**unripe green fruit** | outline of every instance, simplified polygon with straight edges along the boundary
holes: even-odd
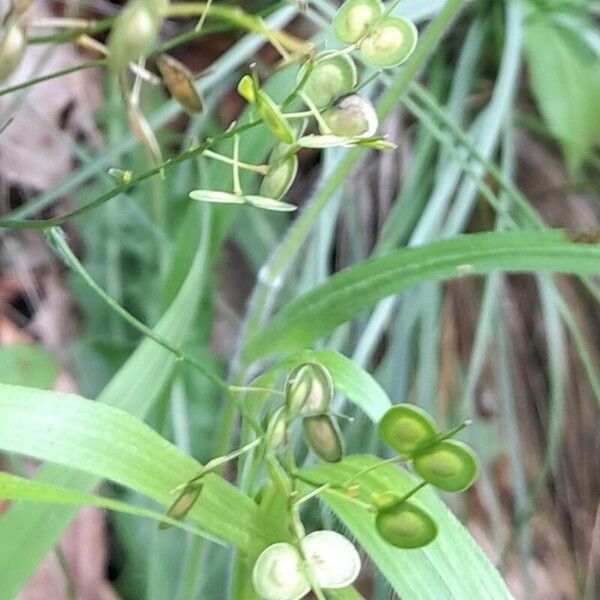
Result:
[[[323,54],[316,58],[311,71],[304,86],[304,91],[316,106],[320,108],[331,104],[340,97],[348,93],[356,86],[358,79],[356,67],[352,59],[346,55],[333,55]],[[304,77],[304,68],[299,71],[298,81]]]
[[[427,512],[410,502],[403,501],[378,511],[376,518],[376,527],[381,537],[394,546],[407,549],[425,546],[436,538],[438,530],[436,524]]]
[[[334,135],[345,137],[371,137],[376,133],[378,125],[378,119],[375,110],[369,101],[357,95],[346,96],[333,107],[323,113],[323,119]]]
[[[280,160],[286,153],[290,146],[286,144],[277,144],[269,157],[269,168],[261,183],[260,194],[263,196],[275,199],[279,199],[284,196],[291,186],[296,176],[298,167],[298,157],[294,154],[282,160]]]
[[[473,484],[477,477],[479,468],[476,455],[468,445],[455,440],[443,440],[434,446],[416,453],[413,458],[413,467],[416,473],[431,484],[447,492],[460,492],[465,490]]]
[[[418,31],[412,22],[399,17],[387,17],[377,23],[360,44],[360,52],[363,60],[366,64],[378,68],[386,68],[398,66],[408,59],[415,49],[418,38]]]
[[[340,41],[348,44],[352,44],[356,42],[366,35],[373,22],[383,13],[383,7],[379,0],[349,0],[340,6],[333,20],[333,27],[335,35]]]
[[[379,433],[384,442],[400,454],[410,454],[434,442],[438,434],[438,429],[436,424],[428,413],[416,406],[409,404],[400,404],[393,407],[386,412],[379,423]]]
[[[17,21],[10,18],[6,26],[0,32],[0,82],[4,81],[19,65],[23,57],[27,44],[25,28]]]

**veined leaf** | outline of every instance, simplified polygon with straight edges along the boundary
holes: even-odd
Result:
[[[45,505],[28,506],[16,504],[0,518],[0,539],[10,540],[10,544],[0,544],[0,572],[4,575],[0,580],[0,598],[14,598],[45,555],[53,546],[77,512],[77,507],[60,505],[49,506]],[[150,339],[146,339],[131,356],[99,396],[98,401],[121,408],[138,417],[143,417],[162,392],[173,371],[175,359],[170,352]],[[171,306],[158,325],[155,330],[173,345],[180,346],[185,338],[194,319],[204,278],[206,262],[210,244],[205,240],[200,246],[187,276]],[[69,470],[52,464],[41,467],[36,480],[86,492],[90,492],[100,480],[97,476]]]
[[[0,384],[0,449],[26,455],[105,478],[140,492],[163,504],[169,504],[173,499],[170,491],[193,476],[201,467],[194,459],[184,454],[140,420],[121,410],[76,396]],[[246,552],[251,552],[268,541],[268,529],[262,521],[257,507],[253,501],[219,476],[212,474],[206,476],[200,499],[188,514],[200,528]]]
[[[244,357],[247,362],[275,353],[296,350],[330,333],[339,325],[350,320],[382,299],[405,290],[427,280],[444,280],[498,270],[518,272],[537,272],[554,271],[573,274],[600,274],[600,246],[570,243],[560,230],[504,233],[486,233],[465,235],[415,248],[402,249],[381,257],[374,258],[336,274],[330,280],[288,304],[274,317],[273,321],[250,339],[244,351]]]
[[[396,548],[382,540],[375,528],[373,514],[333,493],[324,492],[321,497],[343,522],[384,575],[399,597],[414,600],[463,600],[467,598],[475,598],[483,600],[508,600],[511,595],[500,575],[467,531],[431,489],[424,488],[412,497],[411,501],[424,509],[434,518],[439,530],[437,538],[425,547],[408,551]],[[391,465],[386,465],[362,476],[355,482],[360,485],[360,497],[368,501],[372,493],[381,493],[391,490],[401,495],[413,488],[417,480],[407,472]],[[326,464],[303,470],[303,474],[320,483],[333,482],[342,484],[361,470],[375,464],[378,459],[368,456],[351,456],[336,464]]]
[[[534,13],[529,20],[526,32],[526,47],[532,90],[541,112],[551,131],[559,140],[564,150],[570,171],[575,174],[580,167],[583,159],[600,137],[600,68],[598,64],[598,58],[583,39],[575,32],[552,20],[546,14]]]

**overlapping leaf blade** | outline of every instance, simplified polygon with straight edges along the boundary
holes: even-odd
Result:
[[[553,271],[574,274],[600,274],[600,246],[570,243],[561,231],[531,231],[533,232],[485,233],[461,236],[415,248],[404,249],[366,261],[339,273],[323,284],[285,306],[275,317],[272,322],[249,340],[243,353],[247,362],[279,352],[285,352],[301,348],[333,331],[336,327],[376,304],[379,300],[428,280],[444,280],[498,270],[517,272],[540,272]]]

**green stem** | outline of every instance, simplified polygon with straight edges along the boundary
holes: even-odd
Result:
[[[100,287],[85,269],[70,249],[61,230],[54,228],[47,233],[50,244],[70,268],[77,273],[94,292],[115,312],[134,328],[160,345],[173,354],[177,359],[188,363],[203,375],[217,387],[227,392],[229,387],[227,383],[217,375],[208,370],[198,361],[181,350],[174,347],[165,339],[130,313],[120,305]]]
[[[73,66],[22,82],[22,83],[0,89],[0,97],[38,84],[50,80],[81,70],[105,66],[106,62],[104,59],[99,59],[77,64]]]
[[[205,150],[203,155],[209,158],[228,164],[233,165],[237,164],[238,168],[264,175],[267,173],[268,167],[267,165],[258,165],[237,161],[237,163],[231,158],[218,153],[214,152],[210,150]]]
[[[53,218],[36,220],[32,219],[0,219],[0,228],[15,229],[45,229],[63,224],[90,211],[107,202],[125,191],[159,173],[206,151],[209,147],[259,125],[262,121],[257,120],[227,131],[220,135],[207,139],[201,144],[187,151],[168,159],[159,165],[135,177],[131,178],[103,194],[87,204],[69,213]]]

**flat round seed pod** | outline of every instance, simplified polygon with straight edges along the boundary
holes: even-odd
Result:
[[[314,532],[306,536],[302,541],[302,547],[305,555],[313,571],[316,580],[321,587],[328,589],[335,589],[347,587],[353,583],[360,572],[361,562],[358,552],[352,543],[342,535],[336,532],[324,530]]]
[[[266,127],[277,139],[287,144],[292,144],[294,141],[294,133],[291,127],[282,114],[280,110],[270,97],[261,90],[256,90],[256,108]]]
[[[409,549],[423,547],[434,540],[438,533],[437,525],[427,512],[410,502],[404,501],[382,509],[378,511],[375,522],[378,533],[382,538],[395,547]]]
[[[203,102],[194,84],[194,79],[192,74],[186,66],[174,58],[166,54],[162,54],[156,58],[156,63],[164,83],[172,97],[190,114],[200,114],[203,110]]]
[[[232,193],[210,190],[194,190],[189,193],[189,197],[194,200],[213,203],[236,204],[244,204],[245,200],[242,197]]]
[[[198,483],[189,488],[185,488],[168,508],[166,515],[171,518],[177,520],[182,520],[189,512],[197,500],[204,484]],[[166,529],[171,527],[170,523],[160,522],[158,526],[159,529]]]
[[[393,407],[386,412],[379,423],[379,435],[384,442],[400,454],[410,454],[423,447],[434,442],[438,432],[437,424],[428,413],[416,406],[408,404],[400,404]]]
[[[344,447],[342,435],[336,422],[330,415],[316,415],[303,418],[303,429],[305,441],[315,454],[324,461],[334,463],[342,460],[344,453]]]
[[[245,195],[244,200],[253,206],[263,209],[280,212],[289,212],[297,210],[297,206],[293,204],[287,203],[271,198],[255,195]]]
[[[361,137],[370,137],[374,135],[378,126],[378,120],[377,115],[373,106],[368,100],[357,95],[350,95],[342,99],[334,106],[323,113],[323,118],[325,122],[335,136],[354,138]]]
[[[269,158],[269,168],[261,183],[260,191],[260,195],[279,200],[285,195],[291,186],[296,176],[298,168],[298,159],[296,154],[289,156],[283,160],[280,160],[286,153],[290,147],[286,144],[278,144],[272,152]]]
[[[336,13],[333,20],[333,29],[336,36],[340,41],[348,44],[352,44],[356,42],[366,35],[373,22],[383,13],[383,6],[379,0],[349,0],[343,3]]]
[[[276,543],[266,548],[259,556],[253,568],[252,579],[255,590],[262,600],[298,600],[308,593],[310,586],[302,568],[302,559],[295,547],[288,543]]]
[[[316,363],[308,363],[297,366],[289,375],[285,387],[285,399],[289,419],[299,414],[304,415],[320,415],[327,412],[334,394],[334,384],[330,372],[323,365]]]
[[[349,93],[356,85],[358,80],[357,70],[354,62],[350,56],[330,53],[324,53],[316,57],[304,86],[303,90],[317,107],[321,108],[329,105],[342,96]],[[304,78],[305,66],[298,73],[298,82]]]
[[[476,454],[467,444],[454,440],[443,440],[434,446],[416,453],[413,458],[413,468],[418,475],[436,487],[448,492],[461,492],[470,487],[476,479],[478,474],[478,462]]]
[[[412,22],[399,17],[386,17],[376,24],[362,41],[360,45],[360,51],[363,61],[372,67],[383,68],[396,67],[408,59],[415,49],[418,38],[418,31]]]

